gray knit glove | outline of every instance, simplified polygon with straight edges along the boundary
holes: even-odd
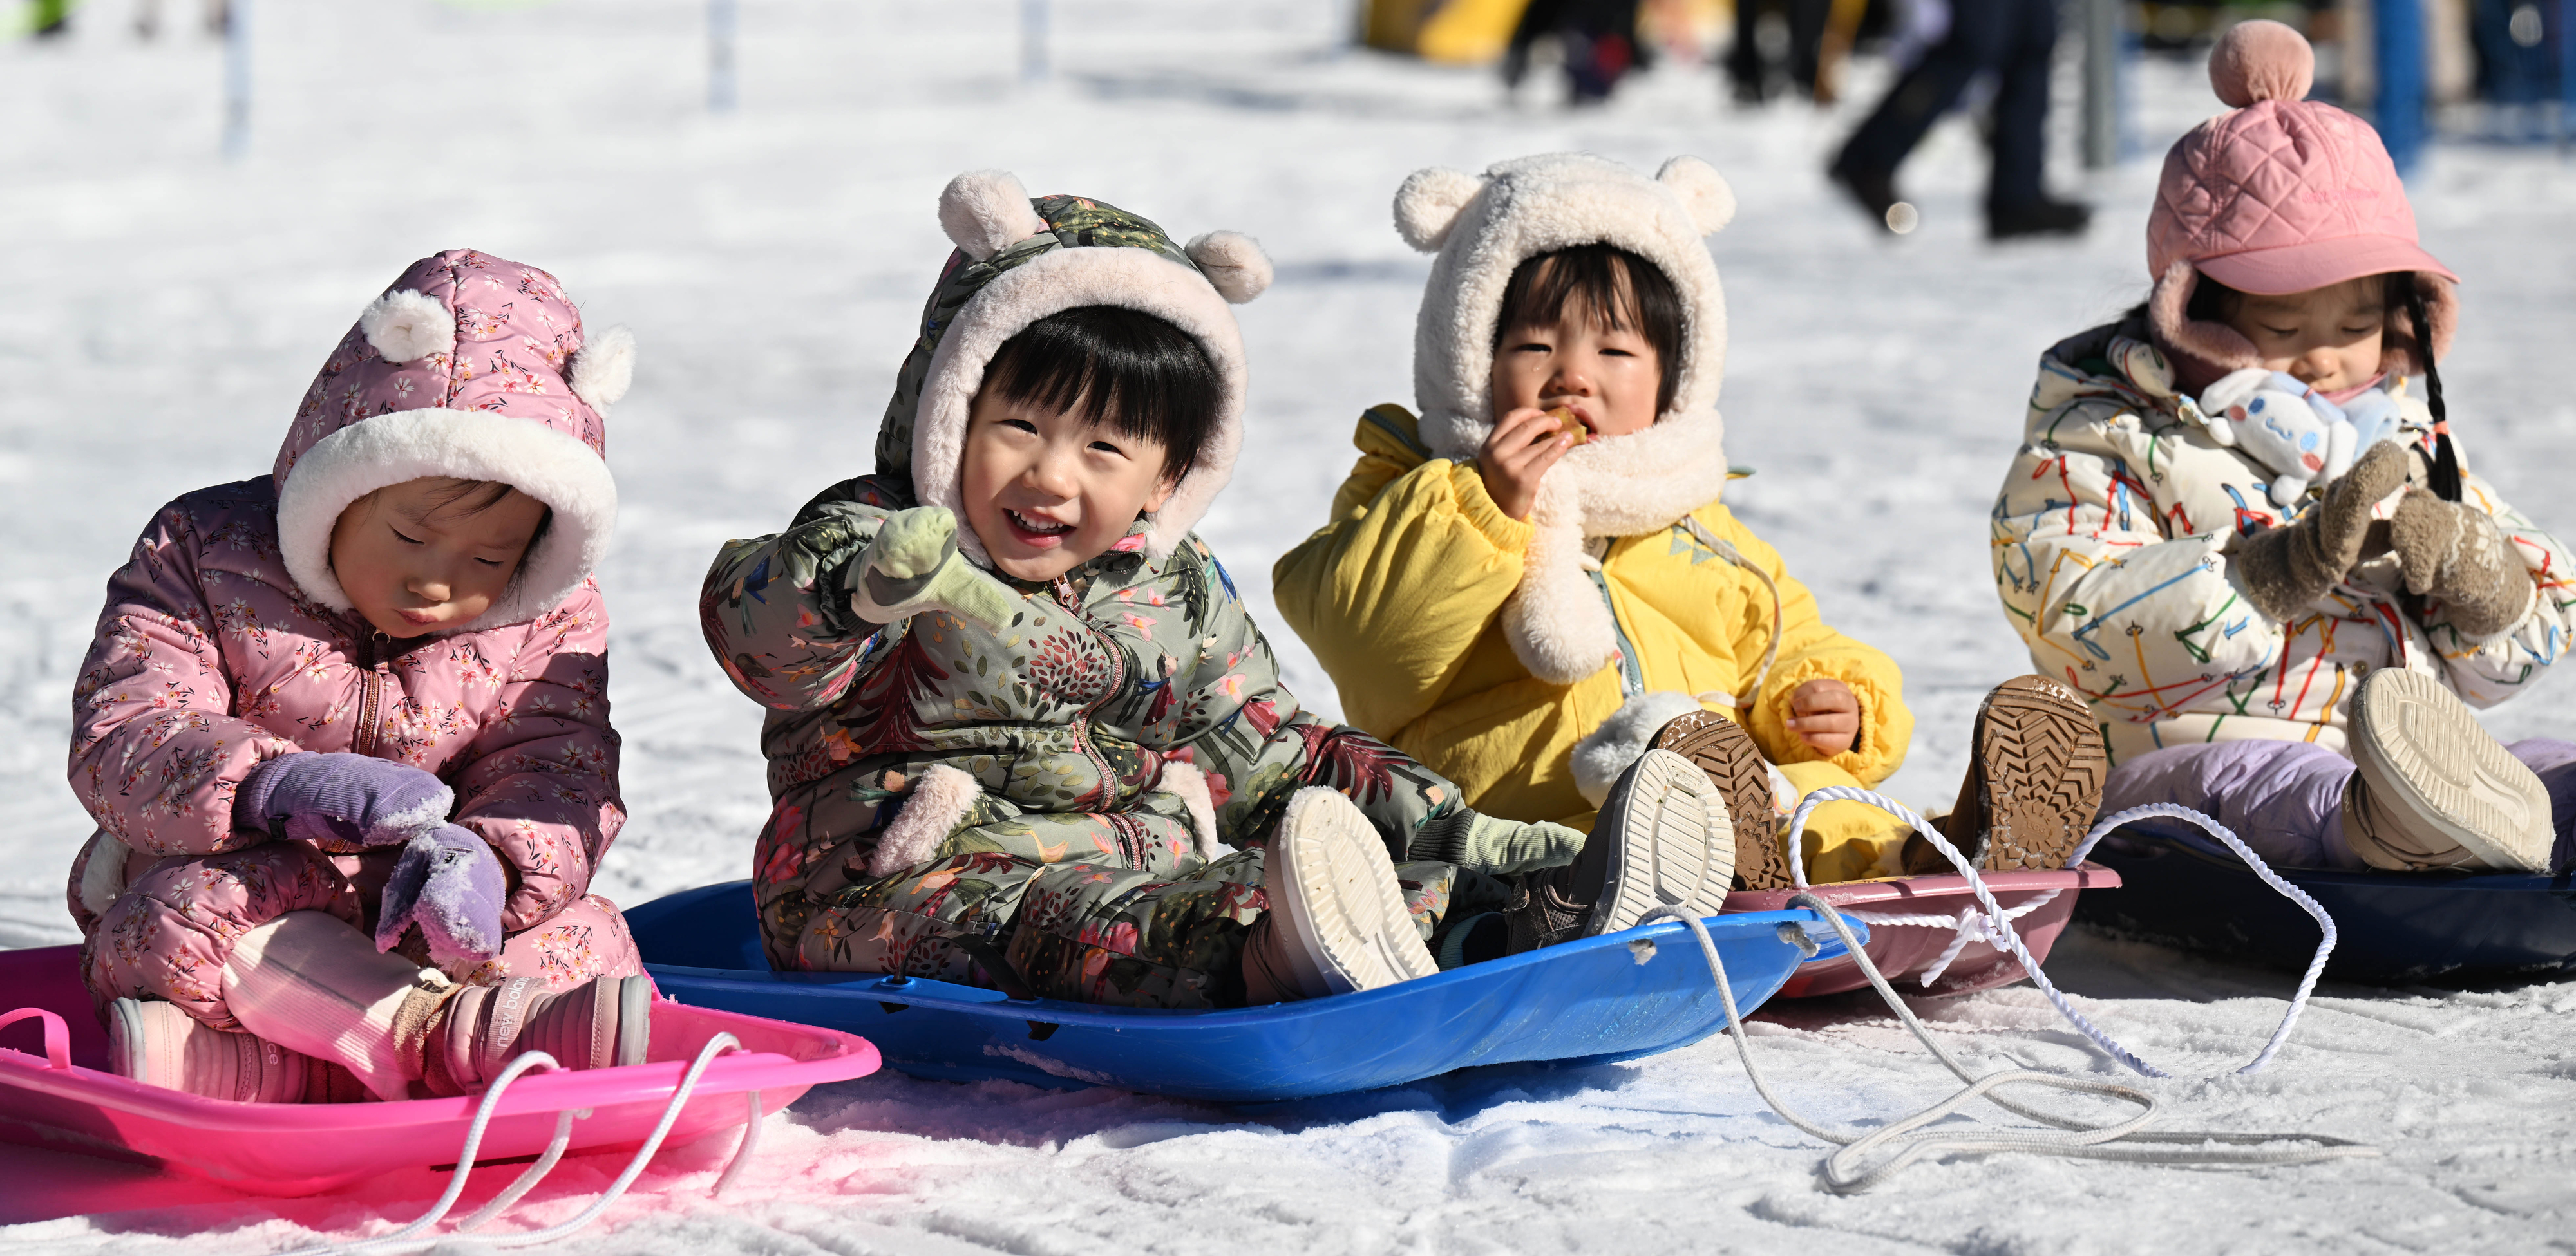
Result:
[[[2446,607],[2448,622],[2467,638],[2484,641],[2502,635],[2526,616],[2537,590],[2534,581],[2491,516],[2471,504],[2446,502],[2420,488],[2406,492],[2391,520],[2390,543],[2400,559],[2408,592],[2436,600]]]
[[[2407,455],[2397,443],[2383,442],[2372,447],[2345,474],[2326,488],[2324,500],[2291,523],[2242,537],[2234,550],[2231,563],[2237,587],[2255,608],[2274,620],[2292,621],[2341,582],[2358,559],[2369,529],[2371,508],[2406,483]]]

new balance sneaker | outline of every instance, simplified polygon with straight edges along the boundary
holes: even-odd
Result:
[[[644,1063],[647,1055],[653,987],[649,976],[601,977],[566,991],[555,992],[540,978],[510,978],[495,986],[466,986],[420,995],[396,1015],[397,1040],[418,1039],[424,1084],[435,1095],[478,1093],[522,1053],[542,1050],[568,1069],[588,1069]]]
[[[1985,871],[2009,871],[2062,868],[2095,820],[2108,768],[2102,735],[2087,704],[2072,690],[2043,676],[2032,675],[2012,678],[1988,692],[1974,724],[1971,765],[1954,810],[1937,824],[1944,836]],[[1917,835],[1905,849],[1905,865],[1910,873],[1955,871],[1945,860]]]
[[[1736,844],[1725,801],[1701,768],[1671,751],[1648,749],[1608,794],[1585,848],[1572,864],[1523,876],[1521,899],[1505,911],[1509,953],[1632,928],[1646,913],[1660,906],[1673,906],[1702,917],[1719,913],[1733,878]]]
[[[1439,969],[1406,907],[1384,839],[1357,806],[1337,791],[1309,786],[1292,796],[1268,848],[1263,880],[1270,908],[1247,936],[1243,968],[1249,1002],[1264,1003],[1363,991],[1435,974]]]
[[[2455,694],[2433,678],[2404,669],[2382,668],[2365,675],[2348,707],[2350,746],[2356,769],[2346,788],[2341,824],[2347,847],[2373,867],[2394,871],[2459,870],[2548,872],[2555,835],[2548,791],[2538,776],[2488,733]]]
[[[318,1060],[246,1033],[212,1029],[169,1002],[118,998],[107,1009],[111,1073],[130,1079],[207,1098],[266,1103],[355,1102],[368,1098],[366,1090],[348,1070],[332,1062]]]
[[[1733,836],[1731,863],[1734,887],[1751,891],[1785,889],[1794,884],[1778,829],[1785,818],[1779,814],[1769,767],[1747,732],[1731,718],[1704,710],[1687,713],[1666,724],[1653,739],[1650,746],[1678,755],[1703,770],[1723,802]]]

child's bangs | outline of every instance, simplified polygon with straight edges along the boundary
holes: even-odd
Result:
[[[1590,244],[1538,255],[1519,263],[1506,285],[1493,334],[1493,348],[1499,352],[1505,335],[1514,328],[1553,324],[1562,314],[1577,311],[1608,330],[1637,334],[1657,351],[1660,370],[1658,412],[1671,410],[1679,384],[1683,353],[1683,313],[1679,294],[1663,270],[1638,255],[1608,244]]]
[[[1159,443],[1164,449],[1163,476],[1174,479],[1185,473],[1206,441],[1221,400],[1221,380],[1196,339],[1165,320],[1137,310],[1113,306],[1079,306],[1039,319],[1003,344],[987,367],[984,386],[999,397],[1027,406],[1070,415],[1125,436]]]
[[[1509,327],[1549,323],[1561,313],[1579,310],[1591,320],[1612,330],[1639,332],[1643,319],[1625,252],[1605,245],[1592,245],[1534,257],[1517,268],[1507,286],[1497,327],[1497,338]]]

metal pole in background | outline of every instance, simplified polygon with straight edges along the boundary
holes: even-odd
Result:
[[[2557,29],[2560,57],[2559,67],[2561,96],[2558,119],[2558,131],[2562,152],[2576,141],[2576,0],[2559,0]]]
[[[2373,121],[2400,176],[2411,175],[2425,140],[2426,43],[2422,0],[2373,0],[2373,53],[2376,87]]]
[[[1049,0],[1020,0],[1021,28],[1021,77],[1024,82],[1042,81],[1050,75],[1049,51],[1048,47],[1051,19]]]
[[[2124,0],[2075,0],[2081,17],[2083,45],[2083,74],[2082,131],[2084,163],[2088,169],[2107,169],[2117,164],[2121,157],[2120,92]]]
[[[237,160],[245,156],[249,137],[252,93],[250,27],[253,0],[230,0],[224,10],[224,35],[225,39],[223,153],[227,160]]]
[[[734,110],[738,100],[736,61],[737,0],[709,0],[707,13],[709,49],[708,110],[714,113],[727,113]]]

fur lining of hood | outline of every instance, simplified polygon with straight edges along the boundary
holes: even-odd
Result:
[[[924,319],[923,339],[906,368],[878,441],[880,471],[908,474],[920,503],[958,509],[962,504],[962,457],[971,404],[998,349],[1038,319],[1079,306],[1110,305],[1142,311],[1170,322],[1198,341],[1222,380],[1220,408],[1209,439],[1147,531],[1146,554],[1162,562],[1202,519],[1230,478],[1242,444],[1248,373],[1240,333],[1229,305],[1251,300],[1266,289],[1274,272],[1257,242],[1236,232],[1210,232],[1177,246],[1151,223],[1082,197],[1029,198],[1016,178],[1001,171],[970,171],[955,178],[942,194],[939,217],[956,248]],[[990,557],[971,529],[959,529],[958,545],[974,562],[990,567]],[[961,301],[943,321],[944,301]],[[1084,225],[1092,217],[1107,221],[1107,229]]]
[[[1522,664],[1537,678],[1568,685],[1588,677],[1616,656],[1616,628],[1587,571],[1584,539],[1654,532],[1721,498],[1727,474],[1723,421],[1715,407],[1725,364],[1726,324],[1722,286],[1704,237],[1723,228],[1735,213],[1734,195],[1716,171],[1695,157],[1673,157],[1652,180],[1610,160],[1583,154],[1548,154],[1499,163],[1480,178],[1435,167],[1414,173],[1396,194],[1397,229],[1414,248],[1437,252],[1416,323],[1415,387],[1423,440],[1435,456],[1471,461],[1493,429],[1491,374],[1502,296],[1516,268],[1531,257],[1584,244],[1609,244],[1644,258],[1670,279],[1683,305],[1683,356],[1672,406],[1648,431],[1593,440],[1567,453],[1542,483],[1530,520],[1534,528],[1520,586],[1505,609],[1505,633]]]
[[[581,586],[603,556],[614,529],[617,501],[615,481],[604,461],[580,439],[551,427],[492,412],[424,409],[382,414],[340,429],[304,451],[286,477],[278,498],[278,529],[286,570],[307,595],[336,610],[352,611],[353,605],[330,566],[330,539],[339,515],[356,500],[385,487],[435,475],[506,482],[553,509],[549,528],[524,557],[519,571],[501,598],[475,620],[438,632],[442,636],[534,619],[562,602]]]
[[[2176,260],[2156,281],[2146,302],[2149,326],[2157,345],[2172,360],[2177,386],[2194,395],[2233,371],[2262,366],[2258,351],[2241,333],[2223,323],[2188,318],[2187,312],[2202,275],[2189,260]],[[2458,317],[2459,304],[2454,284],[2440,275],[2416,271],[2415,283],[2425,302],[2435,360],[2448,356]],[[2386,312],[2386,344],[2381,365],[2386,373],[2412,376],[2424,373],[2411,348],[2412,324],[2401,305]]]

